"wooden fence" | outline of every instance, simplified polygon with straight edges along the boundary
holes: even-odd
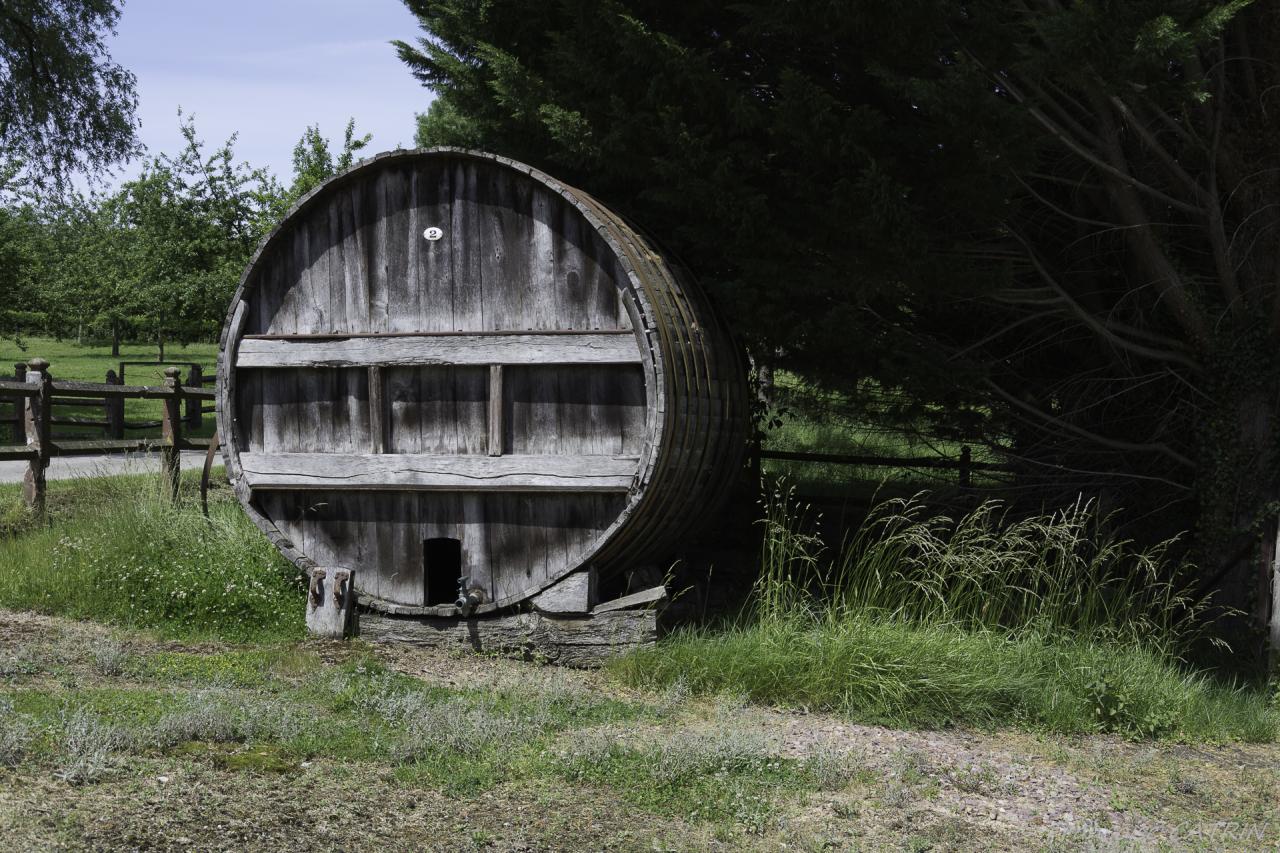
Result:
[[[101,413],[101,417],[54,414],[50,423],[58,427],[75,427],[98,432],[98,438],[124,440],[126,431],[153,430],[162,427],[162,420],[129,421],[125,419],[124,402],[127,397],[119,395],[105,395],[99,398],[61,398],[54,401],[55,406],[94,410],[85,415]],[[182,385],[191,388],[202,388],[215,382],[215,377],[205,377],[199,364],[191,362],[155,362],[121,361],[118,372],[107,369],[104,384],[119,386],[125,385],[124,375],[125,365],[171,366],[184,365],[188,367],[188,374]],[[0,424],[9,427],[14,445],[23,445],[26,440],[22,397],[10,397],[0,394]],[[183,416],[185,431],[196,432],[202,428],[204,416],[214,412],[214,407],[206,404],[207,398],[190,395],[185,398]],[[17,363],[14,367],[14,382],[26,383],[28,363]],[[82,433],[74,435],[61,435],[62,439],[95,437]]]
[[[214,391],[203,386],[211,382],[202,377],[198,365],[193,365],[185,386],[178,366],[165,367],[163,386],[126,386],[109,370],[105,384],[54,380],[48,361],[36,357],[18,368],[13,381],[0,381],[0,400],[7,399],[16,411],[9,420],[14,426],[14,445],[0,446],[0,461],[26,461],[28,465],[23,487],[24,501],[39,513],[45,509],[45,472],[52,458],[154,449],[158,447],[165,481],[172,492],[177,493],[181,450],[209,450],[210,439],[185,437],[188,430],[200,428],[202,416],[212,411],[203,404],[214,399]],[[160,400],[163,415],[159,421],[129,422],[124,420],[124,401],[128,399]],[[68,426],[101,430],[102,438],[92,439],[55,435],[54,426]],[[54,407],[100,408],[103,417],[54,416]],[[150,429],[160,426],[160,438],[125,439],[125,430]]]
[[[893,457],[870,455],[857,455],[759,449],[753,450],[754,464],[758,466],[760,460],[794,461],[856,466],[953,470],[957,472],[957,485],[961,488],[972,488],[972,476],[974,471],[1009,471],[1009,466],[1001,463],[974,461],[970,446],[963,446],[955,459],[942,456],[930,457]]]

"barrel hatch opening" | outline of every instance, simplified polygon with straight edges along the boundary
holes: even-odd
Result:
[[[426,606],[449,605],[454,604],[462,574],[461,541],[455,538],[441,537],[423,540],[424,583],[424,600]]]

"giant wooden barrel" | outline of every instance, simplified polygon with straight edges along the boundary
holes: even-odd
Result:
[[[479,613],[520,603],[577,569],[590,567],[605,576],[665,560],[713,509],[740,468],[745,428],[745,380],[741,359],[718,317],[691,279],[646,238],[590,196],[518,162],[484,153],[444,148],[381,154],[326,182],[301,200],[256,252],[232,301],[221,344],[216,405],[228,476],[251,519],[298,565],[353,567],[362,602],[388,612],[452,615],[460,576],[482,593]]]

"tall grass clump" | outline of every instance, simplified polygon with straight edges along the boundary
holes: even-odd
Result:
[[[1211,627],[1210,602],[1193,596],[1184,582],[1190,568],[1169,559],[1172,540],[1142,548],[1109,532],[1108,518],[1098,516],[1091,503],[1083,502],[1044,514],[1014,518],[1000,501],[986,501],[960,517],[931,512],[920,496],[887,500],[875,506],[851,538],[828,560],[820,538],[803,532],[805,512],[779,491],[767,502],[765,560],[758,595],[763,618],[783,616],[813,604],[835,612],[862,611],[889,620],[964,628],[1046,633],[1061,632],[1140,644],[1179,659]]]
[[[1106,522],[1087,503],[1024,519],[1011,516],[999,503],[986,502],[959,518],[930,513],[920,498],[887,500],[874,508],[860,528],[832,553],[787,492],[776,491],[765,503],[761,574],[747,611],[725,627],[687,630],[616,663],[616,670],[629,682],[656,687],[679,682],[698,692],[741,691],[757,701],[838,711],[858,720],[893,725],[1014,725],[1072,733],[1110,731],[1136,737],[1269,741],[1280,735],[1280,715],[1262,690],[1222,684],[1184,665],[1185,653],[1210,627],[1208,603],[1192,597],[1178,581],[1187,569],[1169,560],[1170,543],[1144,549],[1108,534]]]
[[[295,568],[281,557],[232,500],[212,500],[207,520],[189,494],[175,505],[154,475],[83,479],[68,487],[72,512],[54,514],[54,522],[0,540],[0,606],[155,629],[176,636],[207,636],[238,640],[294,637],[302,635],[304,588]]]

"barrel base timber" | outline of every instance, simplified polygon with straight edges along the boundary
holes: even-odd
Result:
[[[657,641],[657,613],[651,609],[609,612],[596,615],[556,616],[534,612],[522,613],[501,617],[484,617],[462,620],[455,618],[398,618],[369,613],[361,614],[360,625],[361,639],[377,643],[400,643],[436,648],[464,648],[479,652],[498,652],[573,667],[589,668],[601,666],[610,659]]]

